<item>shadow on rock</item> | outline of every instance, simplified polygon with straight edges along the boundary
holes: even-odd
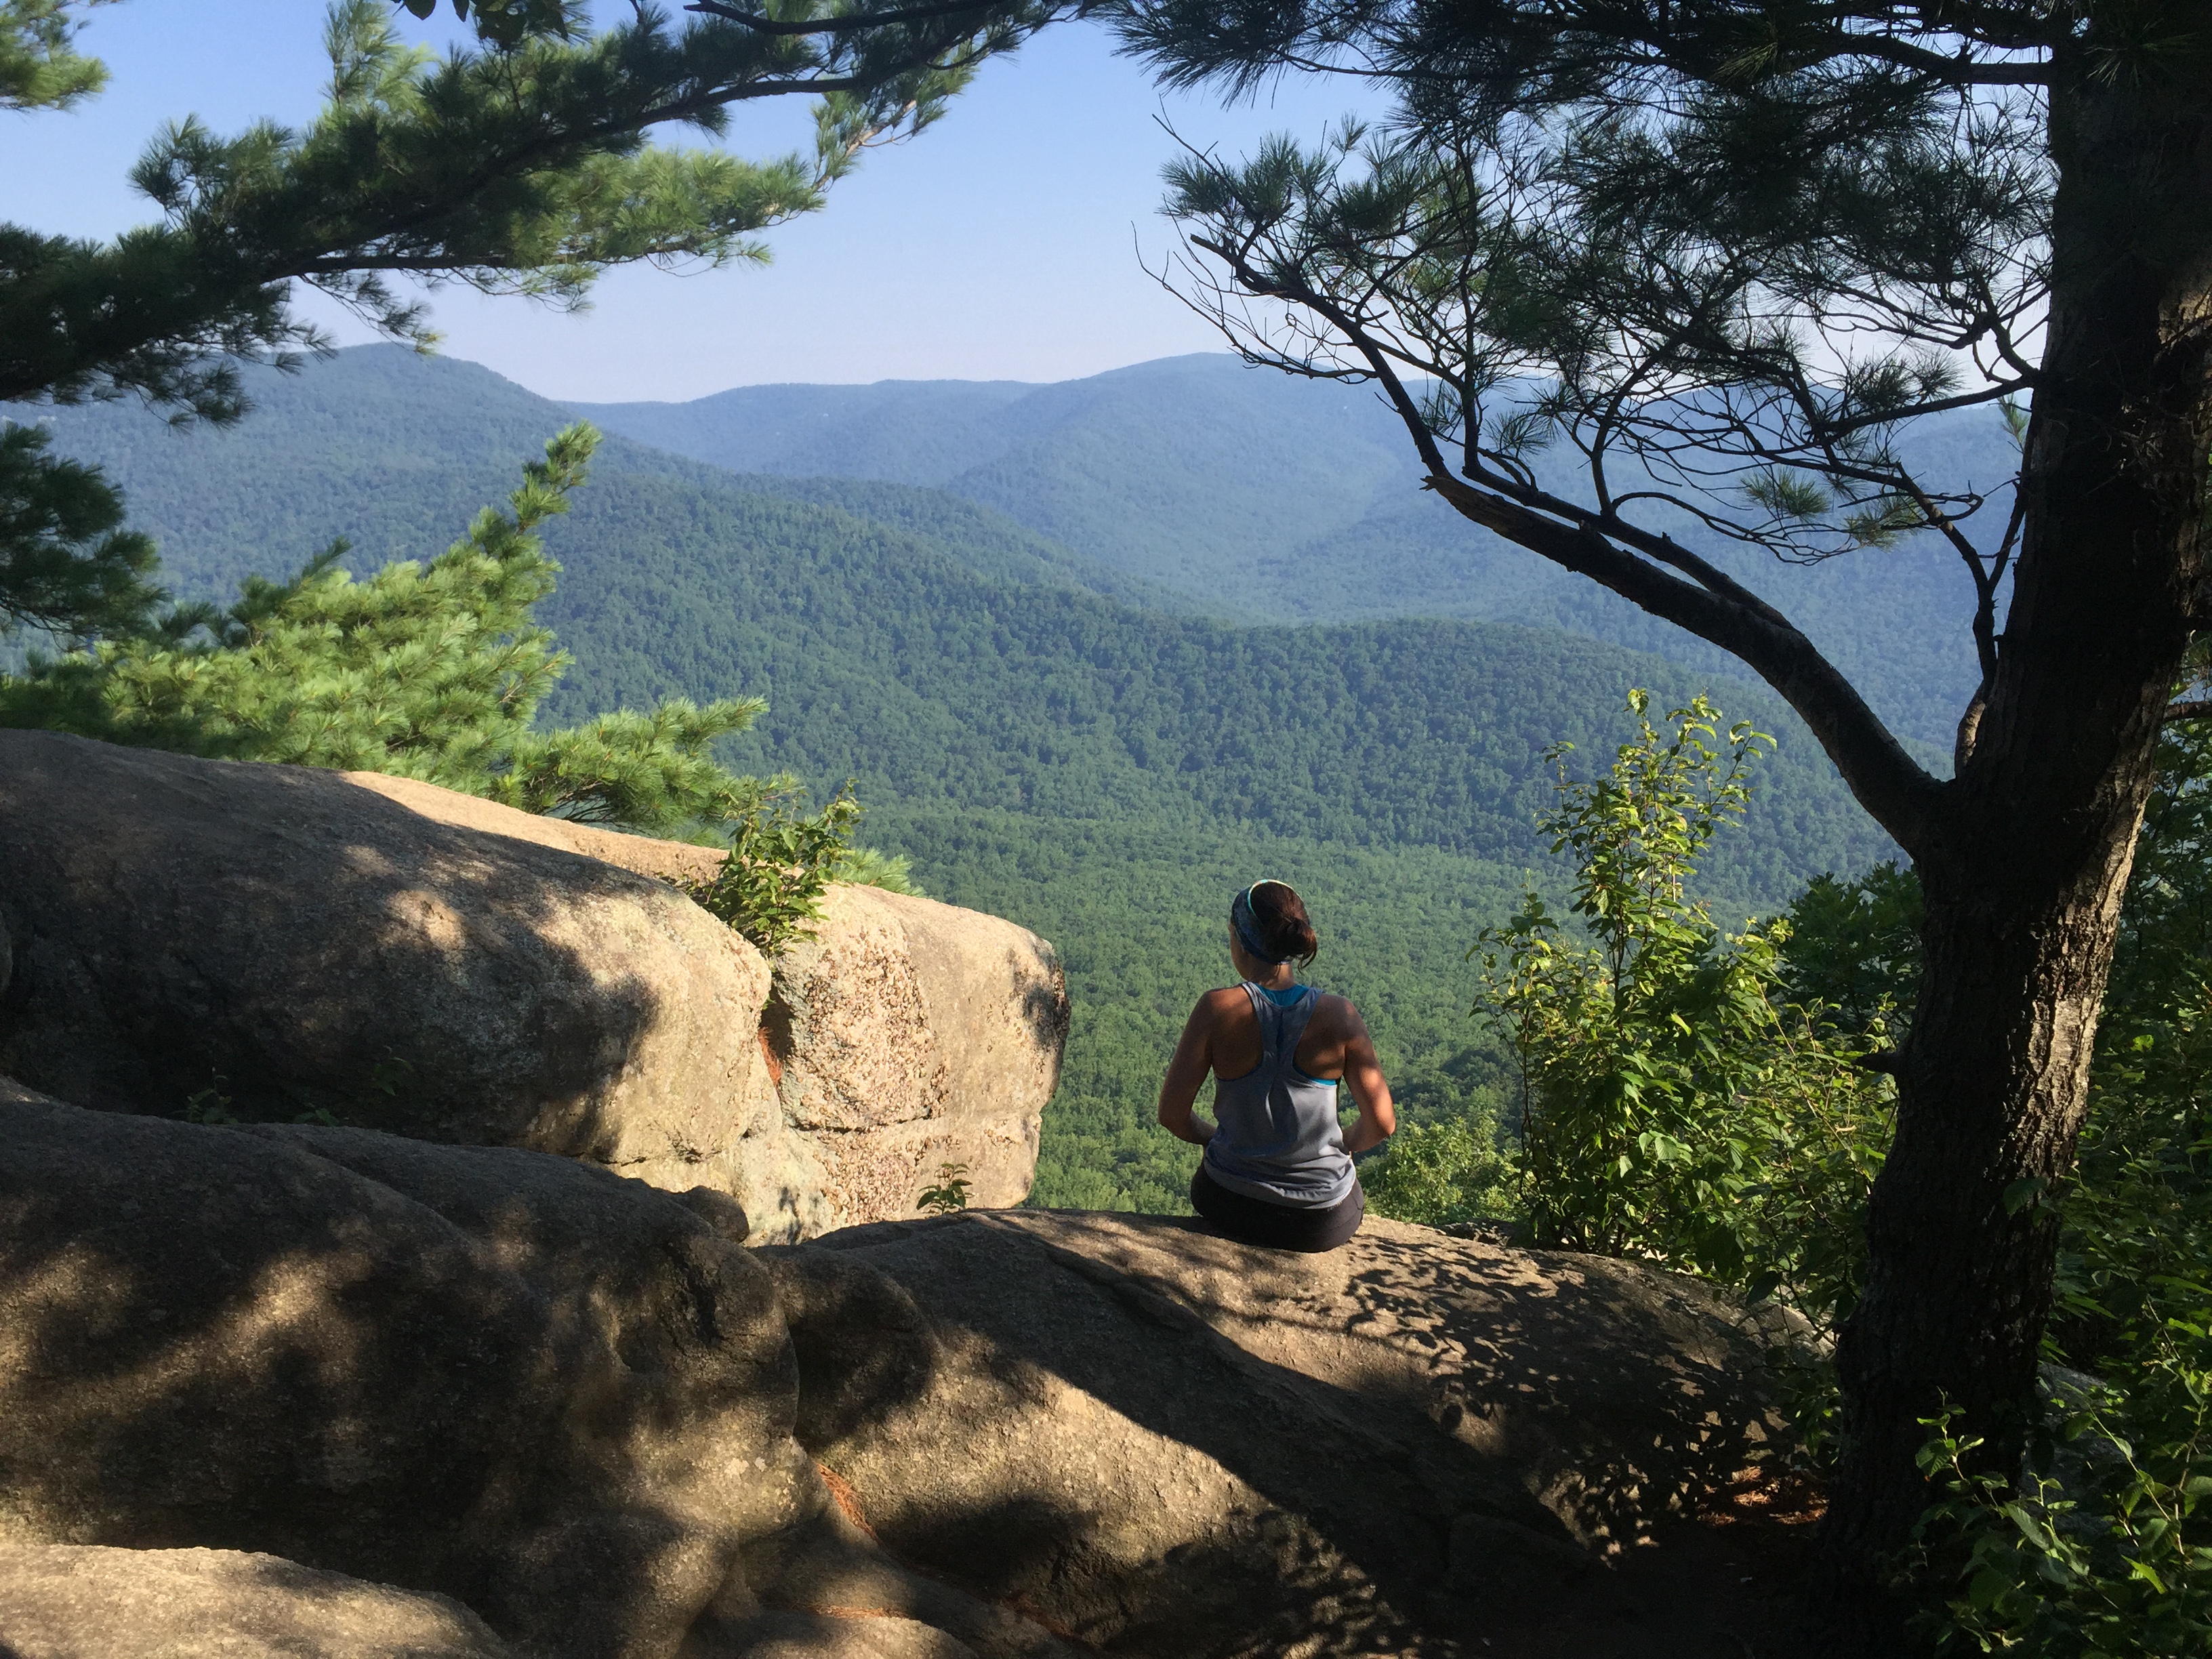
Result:
[[[1319,1258],[1252,1250],[1171,1218],[973,1212],[939,1221],[854,1228],[806,1246],[763,1251],[794,1331],[800,1372],[799,1438],[850,1486],[870,1524],[895,1553],[1105,1648],[1149,1654],[1450,1652],[1460,1640],[1506,1640],[1574,1601],[1604,1614],[1624,1555],[1680,1529],[1676,1516],[1771,1453],[1778,1425],[1763,1394],[1761,1346],[1728,1305],[1676,1276],[1582,1258],[1536,1256],[1376,1221],[1347,1249]],[[1693,1632],[1620,1652],[1713,1653]],[[870,1286],[857,1265],[893,1282]]]
[[[218,1128],[81,1110],[13,1091],[0,1105],[0,1475],[11,1537],[22,1541],[258,1551],[352,1577],[452,1595],[534,1652],[600,1659],[667,1656],[726,1582],[743,1545],[793,1523],[818,1503],[819,1480],[789,1436],[794,1374],[765,1273],[728,1235],[743,1225],[721,1194],[677,1197],[567,1161],[514,1150],[445,1148],[362,1131],[269,1127]]]
[[[709,1167],[749,1130],[772,1127],[773,1097],[751,1024],[769,987],[765,965],[748,945],[661,884],[574,853],[429,817],[337,774],[310,768],[203,761],[36,732],[0,732],[0,856],[10,873],[0,904],[13,969],[0,988],[0,1073],[87,1107],[183,1115],[190,1106],[247,1121],[290,1121],[314,1112],[425,1139],[532,1147],[646,1173],[665,1186],[736,1185]]]
[[[739,1206],[713,1188],[672,1194],[568,1160],[517,1149],[448,1147],[363,1130],[289,1126],[210,1126],[74,1108],[0,1079],[0,1534],[9,1545],[239,1553],[194,1568],[171,1553],[145,1557],[146,1572],[179,1574],[177,1595],[307,1625],[325,1595],[335,1632],[384,1585],[453,1597],[526,1659],[734,1659],[823,1626],[844,1643],[817,1650],[890,1659],[955,1648],[978,1659],[1067,1659],[1074,1651],[1036,1622],[906,1570],[843,1515],[793,1431],[801,1403],[795,1347]],[[915,1310],[890,1282],[855,1265],[848,1285],[805,1316],[803,1350],[884,1399],[923,1385],[886,1341]],[[30,1621],[115,1565],[102,1555],[11,1561],[0,1551],[0,1612]],[[879,1353],[843,1341],[845,1325],[877,1335]]]
[[[77,1105],[218,1121],[337,1121],[451,1143],[510,1146],[588,1159],[674,1191],[714,1185],[740,1199],[757,1237],[790,1239],[909,1209],[942,1164],[963,1164],[977,1203],[1017,1204],[1028,1191],[1067,1026],[1064,977],[1050,945],[1010,922],[915,897],[833,884],[817,927],[780,955],[773,1003],[769,966],[749,943],[663,881],[694,882],[717,866],[714,850],[565,823],[404,778],[196,759],[35,731],[0,734],[0,1072]]]

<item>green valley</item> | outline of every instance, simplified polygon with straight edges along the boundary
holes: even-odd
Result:
[[[933,488],[995,511],[1119,574],[1148,582],[1182,607],[1248,623],[1330,622],[1404,617],[1462,617],[1562,629],[1733,677],[1743,671],[1722,653],[1592,585],[1474,527],[1421,486],[1402,428],[1368,386],[1294,380],[1218,354],[1160,360],[1066,383],[948,382],[744,386],[688,403],[579,405],[606,430],[738,472],[880,480]],[[1966,628],[1972,588],[1959,559],[1931,535],[1809,567],[1791,565],[1716,535],[1680,508],[1644,501],[1650,521],[1779,605],[1863,685],[1900,733],[1946,752],[1976,672]],[[1923,478],[1988,489],[2011,477],[2018,456],[1997,414],[1985,409],[1919,422],[1906,441]],[[1565,444],[1534,457],[1538,480],[1565,496],[1588,488],[1583,456]],[[1616,486],[1683,496],[1686,482],[1613,459]],[[2003,528],[1986,512],[1966,520],[1968,534],[1993,542]]]

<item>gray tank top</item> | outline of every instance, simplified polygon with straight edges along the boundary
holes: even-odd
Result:
[[[1327,1208],[1346,1199],[1358,1182],[1352,1159],[1344,1151],[1337,1115],[1337,1084],[1306,1077],[1294,1064],[1295,1051],[1322,994],[1313,987],[1288,1007],[1278,1006],[1260,988],[1247,981],[1243,985],[1258,1021],[1263,1051],[1257,1066],[1240,1078],[1217,1080],[1214,1114],[1218,1131],[1206,1144],[1203,1162],[1209,1176],[1229,1192],[1297,1208]]]

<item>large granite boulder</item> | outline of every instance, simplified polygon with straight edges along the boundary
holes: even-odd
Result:
[[[976,1203],[1015,1203],[1026,1194],[1067,1024],[1066,997],[1051,947],[1012,924],[922,900],[837,888],[821,934],[787,955],[764,1030],[771,972],[757,951],[672,886],[712,875],[717,853],[530,815],[409,779],[188,758],[33,731],[0,736],[0,1071],[79,1105],[264,1121],[314,1116],[445,1142],[514,1146],[587,1159],[677,1191],[708,1184],[738,1199],[759,1238],[798,1239],[848,1223],[911,1213],[917,1192],[945,1161],[968,1164]]]
[[[15,1659],[511,1659],[511,1652],[472,1613],[447,1598],[350,1579],[266,1555],[200,1549],[148,1551],[76,1546],[0,1546],[0,1651]]]
[[[520,1150],[450,1147],[362,1130],[278,1125],[216,1127],[83,1110],[0,1082],[0,1544],[231,1550],[457,1600],[531,1659],[725,1659],[812,1634],[820,1652],[872,1650],[837,1620],[901,1620],[985,1659],[1063,1659],[1069,1650],[1035,1623],[901,1568],[848,1519],[791,1431],[797,1408],[794,1354],[765,1267],[740,1242],[744,1219],[719,1191],[672,1194],[580,1163]]]
[[[763,1237],[807,1237],[847,1224],[912,1215],[919,1192],[948,1164],[965,1166],[974,1206],[1012,1206],[1027,1196],[1034,1176],[1042,1110],[1055,1089],[1070,1018],[1062,968],[1051,945],[1013,922],[927,899],[842,884],[829,890],[818,923],[775,959],[773,988],[762,1019],[763,1044],[792,1137],[788,1179],[759,1164],[741,1192]],[[626,835],[526,814],[411,780],[357,772],[346,777],[440,822],[560,847],[681,886],[712,878],[720,861],[714,849]],[[794,1224],[763,1199],[789,1190],[805,1193]]]
[[[798,1438],[849,1491],[853,1504],[894,1555],[1105,1649],[1152,1656],[1489,1652],[1647,1659],[1757,1651],[1789,1616],[1765,1541],[1724,1528],[1732,1483],[1771,1464],[1782,1425],[1768,1398],[1767,1330],[1692,1281],[1631,1263],[1518,1252],[1371,1218],[1348,1248],[1321,1257],[1261,1251],[1218,1238],[1189,1218],[1019,1212],[857,1227],[797,1247],[764,1250],[799,1358]]]
[[[205,761],[34,732],[0,732],[0,929],[11,946],[12,972],[0,995],[0,1071],[78,1105],[178,1114],[197,1105],[240,1119],[286,1121],[307,1114],[449,1143],[515,1146],[585,1158],[675,1189],[712,1184],[736,1194],[765,1236],[795,1236],[822,1207],[808,1147],[786,1133],[757,1030],[769,971],[749,944],[665,884],[558,844],[516,834],[546,821],[437,790],[498,827],[433,817],[334,773],[307,768]]]
[[[1042,1109],[1055,1088],[1070,1018],[1063,974],[1053,947],[1018,924],[928,900],[865,887],[837,886],[827,896],[819,925],[779,955],[763,1027],[787,1123],[811,1144],[824,1173],[827,1203],[838,1225],[913,1215],[918,1194],[948,1164],[965,1166],[971,1205],[990,1208],[1020,1204],[1034,1180]]]

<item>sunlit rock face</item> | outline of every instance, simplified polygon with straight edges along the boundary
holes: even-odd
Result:
[[[1034,1176],[1043,1108],[1056,1088],[1070,1018],[1063,969],[1051,945],[1012,921],[920,897],[838,884],[827,892],[818,921],[775,957],[757,1040],[777,1111],[764,1112],[757,1092],[746,1095],[745,1133],[721,1137],[709,1172],[745,1206],[757,1242],[805,1239],[843,1225],[915,1214],[917,1195],[951,1164],[964,1170],[974,1207],[1013,1206],[1027,1196]],[[410,780],[351,773],[348,780],[438,821],[564,848],[680,886],[712,878],[721,855],[710,848],[606,831],[526,814]],[[665,1165],[624,1171],[678,1188],[698,1171]]]
[[[1070,1020],[1063,974],[1051,945],[1014,923],[928,900],[843,885],[830,892],[819,926],[779,956],[764,1026],[786,1122],[811,1145],[825,1176],[824,1192],[835,1226],[913,1215],[918,1194],[949,1164],[964,1168],[972,1206],[1010,1207],[1027,1196],[1035,1174],[1042,1109],[1055,1087]]]
[[[965,1164],[974,1204],[1015,1204],[1026,1195],[1068,1025],[1066,992],[1052,947],[1015,925],[929,901],[833,888],[821,927],[774,965],[678,890],[714,873],[714,851],[547,819],[408,779],[180,757],[43,732],[0,734],[0,1072],[85,1107],[249,1121],[329,1120],[444,1142],[520,1146],[585,1159],[672,1190],[712,1186],[739,1202],[757,1240],[796,1240],[852,1223],[908,1214],[945,1164]]]

